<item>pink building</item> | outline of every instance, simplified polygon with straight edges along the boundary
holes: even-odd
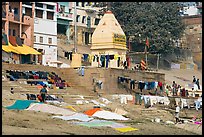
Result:
[[[26,46],[33,47],[33,45],[34,39],[33,41],[34,35],[34,12],[35,4],[34,6],[33,2],[2,2],[2,33],[4,32],[5,35],[7,35],[7,39],[11,45],[9,46],[15,46],[13,52],[8,52],[3,49],[6,53],[2,54],[2,57],[3,59],[9,61],[5,58],[12,58],[13,61],[18,64],[28,63],[33,61],[35,54],[29,53],[26,54],[25,52],[26,48],[29,48]],[[11,39],[12,37],[17,39],[17,37],[20,38],[21,41],[23,45],[22,47],[18,48],[19,44],[18,46],[16,46],[12,44],[14,40]],[[24,3],[29,3],[29,5],[33,8],[28,8],[23,6]],[[21,52],[22,50],[23,47],[24,52]]]

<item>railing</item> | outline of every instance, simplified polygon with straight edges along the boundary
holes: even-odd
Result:
[[[2,18],[6,18],[6,12],[2,11]]]

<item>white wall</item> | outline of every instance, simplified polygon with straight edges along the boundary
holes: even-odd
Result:
[[[38,44],[34,44],[34,48],[39,49],[43,49],[44,53],[43,51],[44,55],[42,55],[42,64],[44,65],[48,64],[45,62],[56,61],[57,61],[57,47],[53,46],[42,45]]]
[[[40,44],[45,44],[49,46],[48,41],[49,38],[52,38],[52,44],[50,45],[54,45],[57,46],[57,36],[49,35],[44,34],[34,33],[34,36],[36,36],[36,41],[33,43],[37,44],[40,43],[40,37],[43,37],[43,43]]]
[[[35,18],[34,21],[34,33],[36,32],[41,33],[55,35],[57,35],[57,21],[44,19],[39,18]]]

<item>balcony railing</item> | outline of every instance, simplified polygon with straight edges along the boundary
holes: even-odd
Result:
[[[4,11],[2,11],[2,18],[6,18],[6,12]]]
[[[59,13],[57,14],[58,18],[59,18],[71,20],[74,20],[72,18],[72,14],[64,13]]]

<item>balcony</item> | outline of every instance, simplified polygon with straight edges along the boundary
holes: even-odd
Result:
[[[10,21],[14,21],[14,13],[13,12],[9,12],[8,15],[8,20]]]
[[[63,13],[57,13],[57,17],[60,19],[68,20],[72,21],[73,20],[72,15],[73,14]]]

